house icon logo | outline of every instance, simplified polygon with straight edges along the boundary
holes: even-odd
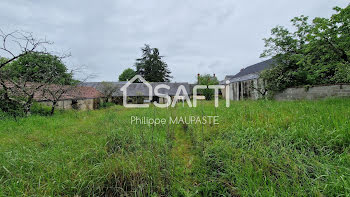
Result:
[[[191,99],[184,85],[180,85],[174,88],[177,88],[176,93],[172,93],[172,98],[169,94],[170,86],[166,84],[157,83],[152,85],[148,82],[140,75],[136,75],[124,85],[120,89],[123,93],[123,106],[127,108],[147,108],[151,105],[148,103],[138,104],[132,103],[128,103],[128,97],[142,97],[142,99],[148,98],[148,102],[153,100],[153,94],[157,99],[162,98],[164,105],[157,101],[152,101],[156,107],[165,108],[170,106],[174,108],[179,99],[184,103],[185,100],[189,107],[197,107],[197,100],[201,99],[200,96],[197,96],[197,90],[202,89],[213,89],[214,93],[215,103],[215,107],[218,107],[219,103],[219,89],[225,89],[227,96],[229,92],[228,86],[218,85],[195,85],[193,88],[193,95],[192,99],[194,104],[192,105]],[[229,97],[226,97],[226,107],[229,107]],[[138,80],[142,83],[133,83]],[[159,90],[162,89],[163,91]]]
[[[148,94],[149,100],[152,100],[153,96],[153,89],[150,83],[147,82],[143,77],[139,75],[136,75],[131,79],[120,89],[123,93],[123,106],[129,108],[148,108],[149,106],[149,104],[128,104],[128,98],[127,89],[131,84],[137,80],[139,80],[144,84],[145,84],[148,89]]]

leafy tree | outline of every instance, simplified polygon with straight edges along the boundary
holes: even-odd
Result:
[[[67,72],[67,69],[61,60],[66,56],[59,57],[47,53],[46,46],[52,43],[42,39],[37,39],[30,33],[20,31],[16,31],[9,33],[0,30],[0,53],[7,56],[0,56],[0,107],[2,111],[15,115],[20,114],[16,111],[22,111],[22,113],[29,116],[34,99],[34,95],[39,92],[44,90],[51,84],[58,84],[63,86],[67,84],[77,83],[72,78],[72,72]],[[7,46],[14,46],[8,49]]]
[[[38,89],[43,86],[40,84],[33,85],[28,89],[26,77],[27,76],[19,77],[15,80],[12,80],[13,69],[9,68],[20,58],[34,52],[40,52],[44,53],[46,51],[45,46],[51,44],[48,41],[34,38],[31,33],[16,31],[10,33],[6,33],[0,29],[0,39],[1,37],[0,49],[1,55],[7,55],[5,56],[0,56],[1,59],[0,64],[0,87],[1,91],[0,96],[0,107],[4,112],[9,113],[20,110],[26,115],[30,114],[30,108],[33,102],[34,92]],[[16,116],[18,112],[11,114]],[[8,48],[10,45],[15,47]],[[46,75],[49,76],[49,73]]]
[[[18,111],[23,110],[25,114],[29,114],[31,110],[31,106],[34,100],[34,93],[43,92],[43,95],[48,95],[47,100],[52,101],[52,109],[51,114],[55,112],[55,107],[58,101],[67,91],[73,87],[68,85],[73,85],[78,83],[73,78],[73,72],[69,73],[67,68],[61,60],[61,58],[47,53],[35,52],[29,52],[19,57],[15,60],[9,63],[4,67],[0,69],[0,71],[3,77],[2,81],[3,87],[7,83],[13,84],[13,87],[4,88],[8,91],[2,96],[3,110],[7,111],[12,114],[19,115]],[[53,86],[48,84],[56,84]],[[35,83],[28,83],[33,82]]]
[[[142,53],[143,53],[142,57],[136,61],[135,65],[136,69],[136,73],[140,75],[148,81],[153,82],[168,82],[172,78],[170,75],[171,73],[169,69],[168,70],[168,65],[162,60],[163,56],[160,56],[159,51],[157,48],[150,48],[149,44],[142,48]]]
[[[211,76],[210,74],[207,74],[203,75],[199,75],[198,78],[198,85],[207,85],[205,86],[214,85],[218,85],[219,83],[218,78],[217,80],[216,76]],[[204,95],[207,101],[208,100],[212,100],[214,97],[214,90],[212,89],[206,88],[208,89],[202,89],[198,90],[200,94]]]
[[[127,81],[134,77],[136,74],[136,73],[133,69],[129,68],[127,69],[125,69],[119,77],[119,81]]]
[[[289,87],[304,85],[313,85],[337,83],[346,83],[350,82],[350,75],[349,70],[350,64],[349,60],[350,50],[350,5],[343,9],[338,7],[334,8],[337,13],[328,18],[315,18],[310,22],[308,17],[303,16],[294,18],[291,21],[296,31],[291,31],[283,27],[279,26],[271,30],[272,37],[265,39],[265,49],[261,56],[262,57],[272,56],[275,60],[275,65],[270,69],[263,72],[261,76],[267,83],[267,89],[274,91],[279,91]]]
[[[71,84],[75,82],[73,79],[72,73],[69,73],[67,67],[62,61],[60,57],[46,53],[34,52],[30,52],[14,61],[3,69],[7,74],[8,77],[12,80],[17,81],[21,80],[25,78],[27,82],[47,83],[58,84],[63,84],[67,85]],[[47,77],[51,77],[50,81]]]

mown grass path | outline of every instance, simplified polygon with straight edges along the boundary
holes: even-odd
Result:
[[[174,177],[178,183],[177,188],[178,186],[177,190],[181,193],[186,196],[190,196],[196,191],[193,191],[194,188],[196,184],[196,181],[193,175],[193,162],[195,161],[196,155],[194,155],[193,149],[193,145],[190,140],[188,134],[187,136],[186,132],[181,129],[176,129],[175,131],[174,142],[174,146],[172,150],[172,156],[173,156],[175,160],[179,161],[175,167],[175,171],[177,172],[177,176]]]

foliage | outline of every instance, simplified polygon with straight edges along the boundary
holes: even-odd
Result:
[[[133,78],[136,74],[136,73],[133,69],[129,68],[125,69],[119,77],[119,81],[127,81]]]
[[[244,101],[232,102],[230,108],[225,108],[225,101],[219,102],[219,107],[215,110],[212,101],[200,101],[197,108],[184,107],[180,104],[176,108],[162,109],[147,108],[129,109],[118,106],[92,111],[67,111],[46,117],[40,116],[33,116],[26,118],[20,118],[16,121],[9,119],[0,120],[0,196],[44,196],[49,194],[53,196],[347,196],[350,192],[350,139],[349,131],[350,99],[326,99],[328,100],[283,102],[267,101]],[[168,119],[171,114],[178,117],[219,115],[219,124],[175,124],[150,126],[146,124],[130,124],[130,116],[164,118]]]
[[[218,85],[219,83],[218,79],[214,76],[209,75],[211,74],[206,74],[204,75],[200,75],[198,79],[198,85],[207,85],[205,86],[214,85]],[[210,89],[208,88],[206,89],[201,89],[197,91],[200,93],[200,94],[205,96],[206,100],[212,100],[214,97],[214,89]]]
[[[37,115],[46,116],[52,115],[51,112],[52,108],[49,106],[41,104],[37,102],[34,102],[32,106],[31,107],[31,112],[33,115]]]
[[[0,120],[4,119],[8,117],[8,114],[4,112],[0,109]]]
[[[4,57],[0,57],[0,65],[8,61],[8,59]]]
[[[68,70],[66,66],[59,57],[51,54],[35,52],[31,52],[18,58],[18,59],[7,65],[3,69],[11,80],[17,81],[21,80],[25,78],[27,82],[45,83],[49,82],[53,84],[63,84],[68,85],[74,82],[72,74],[68,72]],[[48,80],[48,77],[52,77],[52,80]]]
[[[272,29],[272,37],[265,39],[265,49],[261,56],[264,57],[272,56],[275,61],[275,65],[270,69],[263,72],[261,76],[267,83],[267,89],[274,91],[279,91],[289,87],[304,85],[312,85],[342,83],[350,83],[349,72],[350,63],[349,59],[350,51],[350,5],[343,9],[338,7],[334,8],[337,13],[328,18],[314,18],[311,23],[308,17],[303,16],[294,18],[291,21],[295,31],[291,31],[283,27],[279,26]]]
[[[77,83],[77,81],[73,79],[72,73],[69,73],[67,68],[62,61],[60,57],[46,53],[38,52],[27,52],[16,59],[6,64],[4,67],[0,68],[1,85],[6,85],[6,81],[16,85],[12,87],[7,87],[6,92],[1,95],[7,95],[1,97],[1,102],[5,104],[1,108],[1,109],[15,116],[19,116],[23,113],[29,115],[34,95],[39,89],[46,92],[50,92],[50,95],[57,96],[53,91],[46,87],[50,84],[56,84],[57,87],[63,87],[66,85],[72,85]],[[6,58],[2,58],[0,63],[6,61]],[[51,112],[54,113],[54,105]],[[63,93],[62,91],[58,91]],[[36,83],[29,83],[34,82]]]
[[[0,110],[2,113],[6,113],[10,116],[17,117],[23,116],[25,115],[24,111],[23,106],[20,105],[16,102],[12,100],[6,99],[5,92],[5,91],[0,89]],[[22,100],[22,98],[18,97],[17,96],[17,100]]]
[[[101,104],[101,108],[109,108],[110,107],[115,106],[115,104],[111,102],[104,102]]]
[[[168,65],[162,60],[163,56],[160,56],[159,50],[156,48],[150,48],[149,44],[145,46],[142,50],[142,57],[138,59],[137,60],[135,64],[136,69],[136,73],[142,76],[146,81],[153,82],[168,82],[172,78],[170,75],[171,73],[169,69],[168,70]]]

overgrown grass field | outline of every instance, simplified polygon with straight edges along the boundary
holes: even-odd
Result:
[[[71,111],[59,113],[51,117],[33,116],[16,120],[5,118],[0,121],[0,196],[75,196],[244,196],[350,196],[350,99],[327,99],[329,100],[284,102],[266,101],[250,101],[232,102],[230,108],[226,108],[224,102],[220,102],[220,107],[215,110],[213,102],[201,102],[197,108],[182,107],[182,103],[175,108],[161,109],[152,107],[147,109],[127,109],[120,106],[115,106],[105,109],[81,112]],[[159,118],[198,116],[215,116],[219,116],[218,120],[219,124],[168,124],[153,126],[130,123],[131,116]]]

